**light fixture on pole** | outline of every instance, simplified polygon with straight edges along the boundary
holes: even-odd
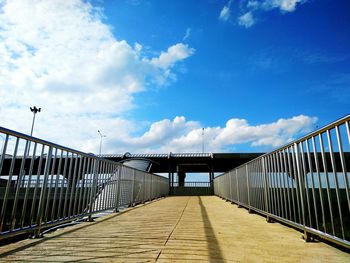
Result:
[[[100,145],[99,152],[99,156],[101,156],[102,145],[102,141],[103,137],[107,137],[107,136],[102,134],[99,129],[98,132],[100,136]]]
[[[33,132],[35,119],[35,115],[39,112],[41,112],[41,108],[36,108],[36,106],[32,107],[30,107],[31,112],[33,112],[33,118],[31,130],[30,136],[32,136]]]

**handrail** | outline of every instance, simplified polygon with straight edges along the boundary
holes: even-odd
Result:
[[[265,153],[258,157],[232,169],[230,170],[234,170],[238,168],[246,165],[254,161],[263,157],[287,148],[294,144],[308,139],[314,137],[314,136],[331,129],[342,124],[350,119],[350,114],[349,114],[342,117],[333,122],[322,127],[303,136],[299,138],[292,142],[288,143],[273,150],[271,152]],[[219,177],[225,174],[226,173],[218,174],[215,178]]]
[[[305,240],[316,238],[322,238],[350,249],[350,137],[350,115],[347,115],[297,140],[235,168],[214,178],[214,193],[219,196],[245,207],[250,211],[254,211],[266,216],[268,221],[273,219],[295,227],[303,231]]]
[[[84,218],[91,219],[94,214],[104,211],[115,211],[124,206],[132,206],[138,203],[144,202],[168,195],[169,191],[169,183],[167,178],[125,166],[119,163],[90,154],[86,153],[0,127],[0,134],[3,139],[0,145],[0,184],[0,240],[26,233],[31,233],[37,237],[41,235],[45,229],[68,222]]]

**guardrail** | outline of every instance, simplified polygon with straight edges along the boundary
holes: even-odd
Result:
[[[179,182],[173,182],[172,187],[211,187],[211,183],[209,182],[194,182],[196,181],[188,182],[189,181],[185,182],[184,181],[183,185],[179,185]]]
[[[194,196],[213,195],[213,193],[214,195],[213,188],[210,182],[184,182],[183,185],[178,182],[173,182],[172,186],[170,190],[170,195],[183,196]]]
[[[319,237],[350,249],[350,196],[349,192],[350,162],[350,132],[349,128],[350,114],[308,135],[274,151],[266,154],[219,176],[214,179],[214,193],[218,196],[266,216],[268,221],[274,219],[297,228],[304,232],[304,239],[308,240]]]
[[[122,206],[129,206],[168,195],[169,189],[168,179],[160,176],[134,169],[106,159],[101,158],[29,136],[4,128],[0,127],[0,239],[2,239],[29,232],[39,237],[43,230],[57,225],[91,216],[106,210],[116,210]]]

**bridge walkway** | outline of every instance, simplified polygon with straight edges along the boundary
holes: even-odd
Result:
[[[238,207],[222,200],[215,196],[194,196],[190,197],[169,197],[128,209],[122,212],[99,218],[93,222],[80,224],[68,227],[46,234],[44,238],[27,240],[0,247],[0,262],[143,262],[287,262],[350,262],[350,255],[321,242],[306,243],[301,239],[302,233],[277,223],[267,223],[264,217],[254,214],[249,214],[246,209]]]

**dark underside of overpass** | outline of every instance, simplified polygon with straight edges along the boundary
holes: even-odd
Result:
[[[199,153],[155,154],[130,154],[128,153],[123,155],[103,155],[104,158],[119,162],[124,162],[128,160],[149,160],[152,164],[149,170],[152,173],[174,173],[178,172],[191,173],[224,173],[238,166],[256,158],[264,153]]]

